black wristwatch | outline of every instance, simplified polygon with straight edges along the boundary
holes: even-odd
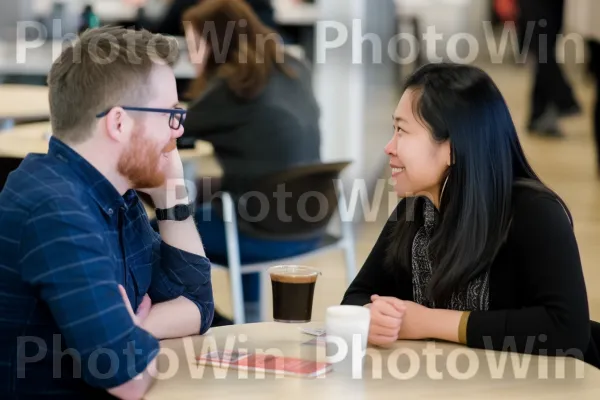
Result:
[[[195,208],[193,203],[188,204],[178,204],[171,208],[165,209],[155,209],[157,220],[162,221],[166,220],[183,221],[187,219],[194,214],[194,210]]]

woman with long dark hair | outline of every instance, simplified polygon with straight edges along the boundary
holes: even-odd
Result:
[[[242,0],[204,0],[187,11],[183,18],[192,60],[197,68],[198,75],[189,89],[190,104],[184,125],[186,137],[210,141],[224,173],[220,179],[200,178],[197,185],[199,206],[196,220],[208,256],[212,261],[226,264],[228,251],[225,236],[225,222],[220,209],[212,201],[222,191],[229,192],[239,206],[238,222],[250,223],[257,215],[243,212],[248,197],[267,176],[299,165],[320,163],[321,134],[319,126],[320,110],[311,85],[311,71],[306,63],[287,52],[280,36],[262,22],[247,2]],[[275,237],[239,230],[238,237],[241,264],[262,263],[303,254],[317,247],[322,238],[322,233],[301,237],[279,235]],[[258,273],[243,275],[243,288],[248,320],[255,320],[261,297]],[[214,325],[230,323],[217,313]]]
[[[394,134],[384,151],[389,155],[396,192],[402,200],[389,220],[360,272],[345,294],[342,303],[369,307],[371,311],[370,344],[384,345],[399,339],[437,339],[466,344],[471,347],[522,352],[577,356],[599,366],[597,351],[590,332],[599,326],[590,321],[586,290],[580,258],[568,208],[558,196],[542,183],[526,160],[507,106],[498,88],[486,73],[472,66],[447,64],[431,64],[423,67],[409,78],[394,116]]]
[[[199,4],[205,0],[172,0],[168,5],[165,14],[155,26],[148,26],[153,32],[169,35],[180,36],[186,33],[182,22],[183,16],[187,10]],[[274,10],[270,0],[244,0],[253,10],[261,21],[266,25],[275,30],[279,28],[274,19]]]

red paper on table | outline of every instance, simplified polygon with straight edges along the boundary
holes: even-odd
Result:
[[[260,371],[272,374],[280,374],[288,376],[309,377],[316,377],[322,375],[331,370],[331,364],[298,358],[277,356],[261,353],[241,353],[233,351],[219,351],[205,354],[196,358],[198,362],[216,367],[237,369],[251,371]]]

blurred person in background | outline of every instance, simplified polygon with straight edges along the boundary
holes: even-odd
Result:
[[[594,133],[596,147],[597,173],[600,179],[600,1],[596,0],[567,0],[566,18],[566,22],[569,32],[574,32],[580,34],[587,44],[588,54],[588,64],[589,70],[595,82],[595,102],[593,112],[592,128]]]
[[[223,170],[222,181],[199,180],[198,194],[227,190],[236,198],[253,190],[253,183],[265,176],[296,165],[320,162],[319,109],[311,86],[311,72],[303,62],[286,53],[278,35],[262,23],[244,0],[203,0],[200,4],[186,12],[183,19],[189,28],[186,33],[192,61],[197,67],[198,77],[191,87],[189,95],[191,99],[185,124],[186,136],[211,142]],[[297,240],[272,240],[253,237],[239,233],[241,263],[257,262],[300,254],[317,246],[320,238]],[[209,259],[226,260],[227,253],[223,218],[214,210],[208,198],[205,203],[201,203],[196,219]],[[244,293],[248,314],[257,309],[260,296],[258,274],[243,275]],[[207,24],[214,24],[214,34],[204,29]],[[215,324],[220,322],[216,315]],[[230,31],[231,22],[235,23]]]
[[[176,36],[183,36],[185,33],[184,28],[182,23],[183,15],[188,9],[202,3],[205,0],[168,0],[168,2],[164,16],[156,21],[138,21],[139,25],[155,33]],[[278,30],[279,28],[274,19],[274,10],[270,0],[243,0],[252,8],[254,12],[264,24],[274,30]],[[181,79],[177,79],[178,92],[183,101],[191,100],[186,97],[187,90],[192,82],[190,79]],[[133,3],[138,6],[142,6],[147,3],[147,0],[123,0]],[[285,42],[289,42],[288,36],[283,36],[283,32],[279,32]]]
[[[152,27],[151,30],[158,33],[176,36],[181,36],[185,33],[183,28],[182,21],[184,13],[190,8],[203,2],[205,0],[171,0],[168,5],[167,10],[163,18],[160,19],[158,24]],[[274,10],[270,0],[245,0],[254,12],[263,23],[273,29],[277,29],[274,17]],[[124,0],[126,1],[133,2],[139,5],[143,5],[147,0]]]
[[[523,51],[529,53],[528,57],[534,61],[535,65],[534,83],[531,94],[531,104],[528,128],[530,132],[548,136],[559,137],[563,135],[558,124],[559,118],[579,114],[581,110],[570,84],[563,73],[556,59],[556,48],[558,36],[563,30],[565,0],[518,0],[517,23],[520,44]]]

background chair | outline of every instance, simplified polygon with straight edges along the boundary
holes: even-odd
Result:
[[[230,280],[234,317],[234,323],[238,324],[245,323],[246,319],[243,299],[242,274],[261,272],[260,320],[264,320],[268,312],[265,299],[267,276],[267,269],[274,264],[295,264],[302,258],[338,249],[343,251],[345,257],[347,285],[353,280],[356,274],[355,247],[353,233],[352,218],[343,211],[347,209],[345,196],[339,182],[339,175],[350,162],[333,163],[299,166],[267,177],[258,182],[252,196],[242,197],[234,201],[230,193],[224,192],[212,202],[225,220],[225,233],[227,245],[227,264]],[[297,239],[323,236],[319,246],[310,252],[283,259],[275,259],[260,263],[241,265],[237,232],[250,233],[256,237]],[[339,216],[341,234],[337,235],[328,234],[327,230],[335,213]],[[287,196],[283,199],[274,196],[282,184]],[[247,218],[240,218],[241,210],[245,216],[265,216],[252,221]],[[213,264],[214,268],[225,268],[225,265]],[[290,218],[281,219],[280,215],[285,215]],[[284,209],[279,203],[284,201]],[[267,213],[263,211],[268,204]]]
[[[18,167],[23,160],[19,158],[4,157],[0,157],[0,191],[2,190],[5,184],[9,174]]]

